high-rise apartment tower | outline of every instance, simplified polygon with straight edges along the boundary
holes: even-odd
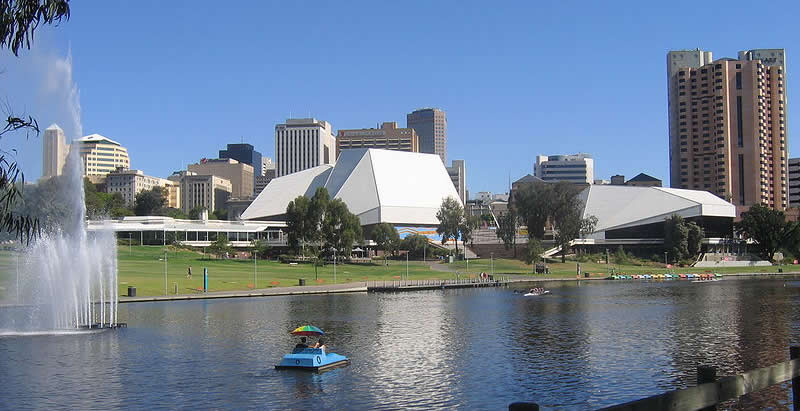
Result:
[[[42,177],[47,178],[57,176],[62,174],[70,146],[66,144],[64,131],[58,125],[53,124],[44,131],[43,148]]]
[[[435,154],[439,155],[445,165],[446,163],[447,137],[447,124],[446,113],[438,108],[423,108],[415,111],[407,115],[407,128],[413,128],[419,137],[419,144],[420,152]]]
[[[735,204],[739,213],[747,210],[751,205],[760,203],[779,210],[787,209],[788,203],[788,176],[785,51],[781,49],[760,49],[739,52],[738,59],[725,58],[712,61],[712,53],[699,50],[685,51],[670,51],[667,55],[670,167],[670,186],[674,188],[696,189],[709,191]]]

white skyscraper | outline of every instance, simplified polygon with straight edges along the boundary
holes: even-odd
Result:
[[[63,169],[70,147],[66,142],[64,132],[58,125],[53,124],[44,131],[43,148],[42,177],[47,178],[57,176],[63,174]]]
[[[324,164],[333,164],[335,160],[335,140],[330,123],[312,118],[287,119],[286,123],[275,125],[275,140],[276,176],[278,177],[304,170]]]

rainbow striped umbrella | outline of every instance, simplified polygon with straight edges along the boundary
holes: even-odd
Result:
[[[309,336],[317,336],[325,334],[322,330],[317,327],[310,325],[305,325],[295,329],[290,333],[294,335]]]

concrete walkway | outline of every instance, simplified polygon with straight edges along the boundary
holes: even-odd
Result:
[[[226,291],[221,291],[217,292],[153,296],[132,297],[122,296],[119,297],[119,303],[169,301],[205,299],[233,298],[302,295],[344,293],[363,292],[367,292],[367,284],[363,282],[352,283],[316,285],[281,287],[252,290]]]

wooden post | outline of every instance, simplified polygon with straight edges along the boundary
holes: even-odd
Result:
[[[712,366],[697,366],[697,385],[715,382],[717,378],[716,373],[716,368]],[[717,409],[716,404],[711,406],[701,409],[701,411],[712,411]]]
[[[509,411],[539,411],[539,407],[538,404],[525,402],[516,402],[509,405]]]
[[[792,378],[792,387],[793,405],[793,409],[800,410],[800,377]],[[800,358],[800,346],[790,346],[790,359],[794,360]]]

